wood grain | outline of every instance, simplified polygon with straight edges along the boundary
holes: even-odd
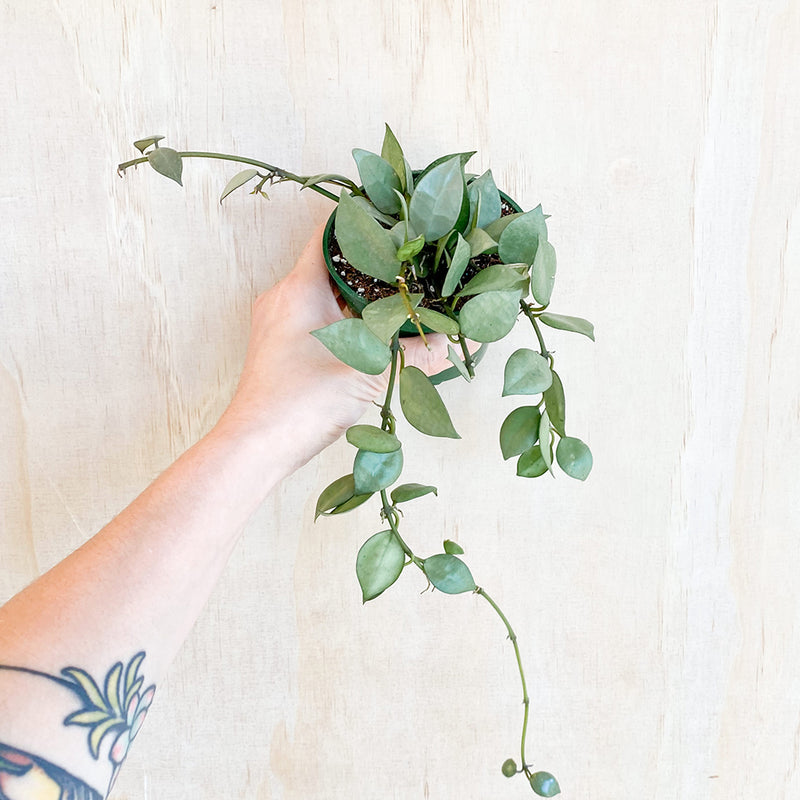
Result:
[[[377,149],[387,120],[417,165],[443,152],[476,148],[475,170],[491,166],[499,183],[528,207],[544,203],[561,269],[552,310],[589,317],[597,325],[598,343],[553,335],[568,393],[570,429],[593,446],[596,468],[587,483],[522,481],[498,456],[495,434],[512,401],[499,400],[503,356],[528,342],[522,328],[500,347],[472,388],[446,387],[462,442],[414,441],[408,478],[440,485],[404,522],[419,551],[432,552],[444,537],[460,541],[484,584],[511,615],[528,665],[534,709],[529,749],[571,798],[794,798],[800,794],[799,565],[800,400],[796,348],[799,337],[800,6],[793,0],[643,3],[416,0],[407,3],[144,0],[32,0],[24,6],[0,1],[3,249],[0,253],[0,600],[8,597],[98,529],[218,417],[234,387],[244,352],[251,301],[289,268],[312,229],[331,212],[324,199],[277,186],[269,203],[234,194],[221,209],[215,198],[231,173],[222,165],[191,163],[181,189],[142,169],[118,178],[114,170],[140,136],[161,132],[174,147],[238,151],[306,172],[352,172],[350,148]],[[358,545],[381,524],[373,507],[313,524],[315,493],[350,467],[348,447],[338,443],[280,487],[254,518],[221,584],[165,685],[115,792],[121,798],[456,798],[523,794],[498,769],[516,751],[520,709],[513,656],[500,626],[477,598],[422,594],[413,581],[363,608],[352,568]]]

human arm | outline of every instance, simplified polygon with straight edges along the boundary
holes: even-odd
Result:
[[[0,608],[0,800],[40,800],[30,787],[35,780],[64,781],[61,771],[104,796],[152,699],[152,691],[178,650],[210,594],[249,517],[276,484],[341,435],[345,429],[358,420],[385,385],[386,376],[366,376],[337,361],[309,332],[343,316],[329,286],[318,231],[289,275],[256,300],[250,342],[240,382],[232,402],[216,426],[91,540]],[[444,342],[433,339],[431,354],[417,341],[407,343],[408,359],[432,371],[444,363]]]

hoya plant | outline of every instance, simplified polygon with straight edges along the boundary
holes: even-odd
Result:
[[[447,594],[473,593],[483,598],[500,618],[512,643],[522,685],[523,709],[519,762],[510,757],[501,765],[504,776],[523,775],[536,794],[550,798],[561,791],[553,774],[534,767],[525,754],[530,702],[517,638],[505,614],[485,589],[477,584],[458,543],[445,538],[441,552],[420,556],[401,532],[402,506],[423,496],[438,493],[437,486],[422,482],[400,482],[405,462],[397,408],[410,426],[431,437],[461,438],[436,386],[445,379],[471,381],[487,345],[508,336],[520,318],[531,327],[531,347],[517,348],[505,362],[502,395],[524,398],[506,417],[499,430],[499,450],[504,460],[516,459],[516,474],[525,479],[554,474],[557,467],[572,479],[585,480],[593,467],[590,449],[581,439],[567,434],[564,387],[544,335],[549,328],[595,338],[592,324],[584,319],[549,311],[556,274],[556,258],[541,205],[525,212],[497,187],[490,169],[477,176],[466,170],[473,151],[442,156],[420,170],[412,169],[388,124],[380,153],[353,149],[359,180],[336,174],[298,175],[262,161],[228,154],[175,150],[161,145],[162,136],[152,136],[133,143],[142,155],[119,165],[120,172],[144,162],[181,185],[184,158],[210,158],[242,163],[248,167],[234,175],[222,191],[220,201],[239,188],[249,186],[252,194],[266,196],[265,187],[290,180],[337,203],[325,229],[323,248],[330,275],[351,310],[351,315],[311,333],[341,361],[371,376],[388,371],[388,385],[375,422],[353,425],[345,435],[355,450],[352,471],[327,485],[316,502],[316,517],[343,514],[375,500],[382,529],[368,537],[357,553],[355,569],[364,602],[375,600],[406,572],[420,570],[428,586]],[[434,332],[448,336],[449,369],[432,378],[404,361],[404,336],[426,337]]]

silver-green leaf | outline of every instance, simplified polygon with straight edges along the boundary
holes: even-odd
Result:
[[[340,196],[336,213],[335,232],[337,240],[344,256],[353,267],[371,276],[392,284],[402,272],[402,265],[396,256],[396,248],[389,233],[344,190]]]
[[[399,486],[392,490],[391,495],[392,504],[396,504],[413,500],[431,493],[438,495],[437,487],[430,485],[426,485],[415,483],[407,483]]]
[[[340,360],[357,370],[367,374],[376,375],[382,373],[391,361],[391,352],[388,346],[371,331],[363,320],[347,318],[310,332],[321,342]]]
[[[538,353],[526,348],[520,348],[510,355],[506,363],[504,373],[504,385],[502,395],[531,395],[543,392],[549,388],[552,383],[552,373],[548,361]]]
[[[475,590],[477,588],[472,575],[466,564],[455,555],[446,553],[434,555],[424,560],[423,567],[426,576],[437,589],[447,594],[456,594]]]
[[[401,545],[392,531],[388,530],[373,535],[363,544],[358,553],[356,561],[356,573],[362,592],[362,599],[364,603],[377,597],[393,584],[402,572],[405,562],[405,554]]]
[[[539,315],[539,320],[543,323],[553,328],[567,331],[576,332],[588,337],[593,341],[595,340],[594,331],[594,327],[592,323],[582,318],[545,312]]]
[[[467,301],[459,312],[459,322],[463,333],[467,338],[480,342],[491,342],[500,340],[510,332],[514,325],[519,312],[519,305],[520,293],[516,291],[492,291],[480,294]]]
[[[575,437],[563,437],[559,440],[556,450],[556,459],[562,470],[569,476],[582,481],[586,479],[590,473],[593,465],[593,458],[589,447],[582,441]]]
[[[397,214],[400,210],[400,202],[394,191],[401,191],[401,182],[392,165],[376,154],[366,150],[356,148],[352,152],[353,157],[356,162],[362,184],[370,200],[384,214]]]
[[[362,318],[368,327],[382,342],[389,343],[394,335],[409,317],[408,308],[401,294],[396,292],[388,297],[381,298],[370,303],[362,310]],[[416,309],[423,297],[421,293],[407,295],[411,306]]]
[[[173,149],[164,147],[158,147],[147,153],[147,158],[150,165],[159,173],[182,185],[181,177],[182,173],[182,159],[179,153]]]
[[[499,437],[502,455],[505,460],[521,454],[532,447],[538,441],[540,420],[540,412],[536,406],[523,406],[512,411],[506,418],[501,427]]]
[[[409,204],[410,220],[416,231],[424,236],[427,241],[431,242],[439,239],[453,229],[460,216],[464,194],[464,180],[460,157],[455,156],[433,168],[418,181]]]
[[[534,297],[540,305],[545,306],[549,304],[554,286],[556,271],[556,255],[553,246],[547,241],[541,241],[537,249],[531,270],[531,291]]]
[[[375,426],[366,424],[358,424],[347,429],[346,438],[349,443],[359,449],[379,453],[389,453],[400,449],[401,444],[396,435]]]
[[[449,414],[436,388],[425,373],[416,367],[407,366],[400,372],[399,387],[400,403],[404,415],[409,423],[418,430],[428,435],[449,438],[460,438],[454,427]]]
[[[232,177],[223,190],[218,201],[221,203],[231,193],[245,184],[258,174],[258,170],[254,169],[247,169],[241,171]]]
[[[471,255],[470,246],[459,232],[457,235],[457,243],[443,284],[442,293],[442,297],[448,297],[455,291],[468,265]]]
[[[545,218],[540,205],[537,208],[514,219],[507,225],[500,235],[498,241],[498,252],[502,261],[506,263],[524,263],[529,265],[533,263],[539,244],[547,240],[547,234]]]
[[[402,449],[386,453],[377,453],[364,450],[359,450],[355,457],[353,471],[355,494],[367,494],[379,491],[386,488],[394,483],[402,472],[403,462]]]

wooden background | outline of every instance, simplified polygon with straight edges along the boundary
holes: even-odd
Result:
[[[592,445],[596,466],[588,482],[518,480],[500,458],[495,435],[514,399],[499,400],[504,356],[531,339],[523,326],[496,348],[476,384],[445,389],[463,442],[414,441],[406,475],[441,487],[407,514],[404,527],[417,551],[429,552],[448,536],[463,544],[478,581],[500,600],[520,635],[533,704],[529,749],[537,764],[558,774],[565,799],[796,798],[800,795],[799,369],[800,311],[800,3],[794,0],[664,2],[448,0],[370,3],[363,0],[1,0],[0,5],[0,207],[2,211],[0,371],[0,600],[7,598],[90,536],[215,422],[233,390],[243,358],[252,299],[288,270],[310,233],[332,210],[323,198],[282,185],[267,203],[243,194],[215,202],[234,166],[187,162],[183,189],[142,168],[119,179],[115,164],[133,156],[132,140],[156,132],[177,149],[213,149],[260,157],[300,172],[353,171],[350,148],[380,149],[383,121],[390,122],[415,166],[445,152],[476,148],[475,171],[491,165],[499,184],[529,208],[544,203],[561,268],[551,309],[594,320],[598,339],[551,334],[567,389],[570,431]],[[479,598],[424,594],[412,578],[362,608],[353,567],[357,546],[379,526],[375,507],[312,524],[317,491],[348,469],[352,452],[340,442],[282,485],[255,516],[208,608],[175,665],[116,789],[119,800],[530,797],[522,780],[504,782],[499,765],[517,750],[521,706],[512,651],[498,622]]]

